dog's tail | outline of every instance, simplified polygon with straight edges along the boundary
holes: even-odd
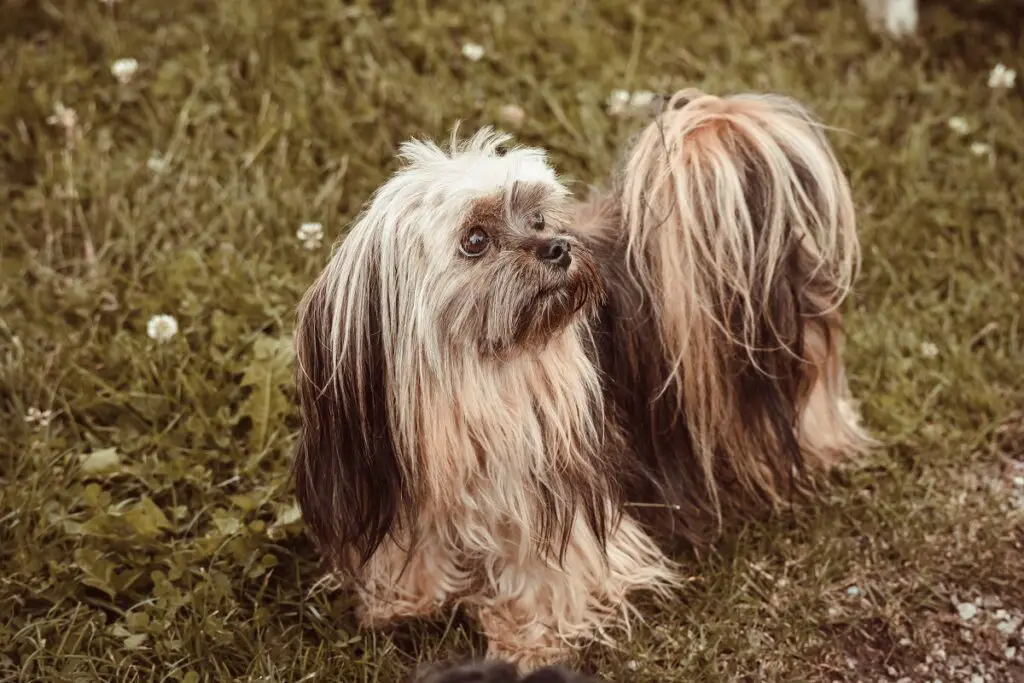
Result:
[[[673,402],[674,419],[683,420],[714,510],[730,489],[775,502],[806,468],[867,447],[868,441],[849,408],[840,350],[842,331],[839,310],[860,265],[855,213],[849,185],[819,123],[797,102],[780,96],[748,95],[719,98],[688,89],[672,95],[661,114],[639,135],[628,156],[620,187],[628,267],[653,312],[667,376],[656,402]]]

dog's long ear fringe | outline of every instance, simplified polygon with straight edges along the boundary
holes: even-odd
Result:
[[[778,501],[802,475],[803,460],[797,433],[799,407],[815,375],[805,354],[805,334],[821,335],[830,347],[830,326],[855,274],[859,256],[852,199],[848,184],[818,123],[795,101],[771,96],[746,96],[725,100],[684,91],[673,96],[661,114],[638,136],[628,157],[621,183],[621,203],[629,269],[654,312],[668,374],[659,401],[674,401],[676,418],[686,423],[709,500],[716,513],[725,489],[738,489],[762,501]],[[675,472],[662,470],[658,475],[670,480]]]
[[[389,424],[388,386],[379,310],[379,279],[364,271],[359,276],[361,291],[349,297],[346,306],[336,306],[334,287],[351,286],[338,280],[351,273],[328,271],[310,288],[300,305],[296,336],[297,378],[302,424],[294,465],[296,493],[308,530],[326,560],[334,570],[349,571],[368,560],[392,530],[408,503],[407,484]],[[331,336],[338,325],[345,335],[343,346],[337,346]],[[365,270],[378,267],[366,259],[360,264]],[[347,320],[335,320],[336,315],[348,316]]]

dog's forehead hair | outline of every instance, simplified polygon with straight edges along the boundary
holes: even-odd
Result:
[[[492,225],[515,221],[544,208],[545,202],[551,198],[553,191],[550,185],[540,182],[529,182],[517,181],[507,188],[473,200],[462,224],[467,225],[485,224]]]

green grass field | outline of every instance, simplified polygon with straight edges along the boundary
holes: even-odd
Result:
[[[869,34],[857,2],[580,0],[437,2],[230,0],[7,0],[0,9],[0,524],[0,681],[399,681],[420,661],[481,653],[482,639],[461,620],[360,632],[345,594],[309,594],[319,570],[296,509],[287,470],[296,428],[290,340],[295,305],[368,195],[391,170],[396,144],[413,135],[445,136],[457,118],[468,127],[497,121],[502,105],[517,104],[526,112],[519,139],[549,148],[558,169],[580,185],[602,181],[637,119],[609,117],[604,102],[613,89],[666,91],[691,84],[716,93],[749,90],[782,92],[804,100],[838,131],[832,137],[855,186],[866,261],[848,312],[852,380],[868,424],[885,448],[842,475],[820,506],[730,532],[714,554],[687,560],[694,578],[676,604],[658,606],[621,651],[581,651],[580,667],[616,681],[679,683],[705,681],[1024,681],[1020,618],[1024,616],[1024,112],[1021,84],[999,91],[986,83],[997,62],[1024,71],[1024,11],[1016,0],[923,1],[922,38],[899,44]],[[147,337],[147,321],[160,313],[176,317],[180,332],[164,344]],[[323,244],[307,250],[295,232],[310,220],[324,225]],[[139,70],[124,84],[111,74],[112,61],[136,58]],[[59,102],[78,114],[72,129],[51,118]],[[466,41],[485,47],[479,62],[462,55]],[[947,125],[954,115],[967,119],[965,136]]]

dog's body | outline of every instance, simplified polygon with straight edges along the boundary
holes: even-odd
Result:
[[[408,143],[402,150],[408,164],[380,189],[303,302],[297,338],[303,428],[296,460],[297,494],[310,530],[335,573],[354,580],[362,599],[361,620],[368,625],[435,613],[449,603],[471,608],[489,639],[491,657],[505,656],[527,669],[560,659],[574,640],[603,637],[606,627],[627,623],[637,589],[666,592],[679,581],[678,571],[653,538],[658,532],[706,543],[725,513],[748,514],[811,488],[816,470],[868,444],[847,409],[838,307],[848,287],[858,253],[849,190],[825,138],[801,107],[783,98],[743,97],[720,99],[685,91],[639,137],[613,190],[576,205],[536,149],[499,150],[507,138],[484,131],[447,153],[428,143]]]

